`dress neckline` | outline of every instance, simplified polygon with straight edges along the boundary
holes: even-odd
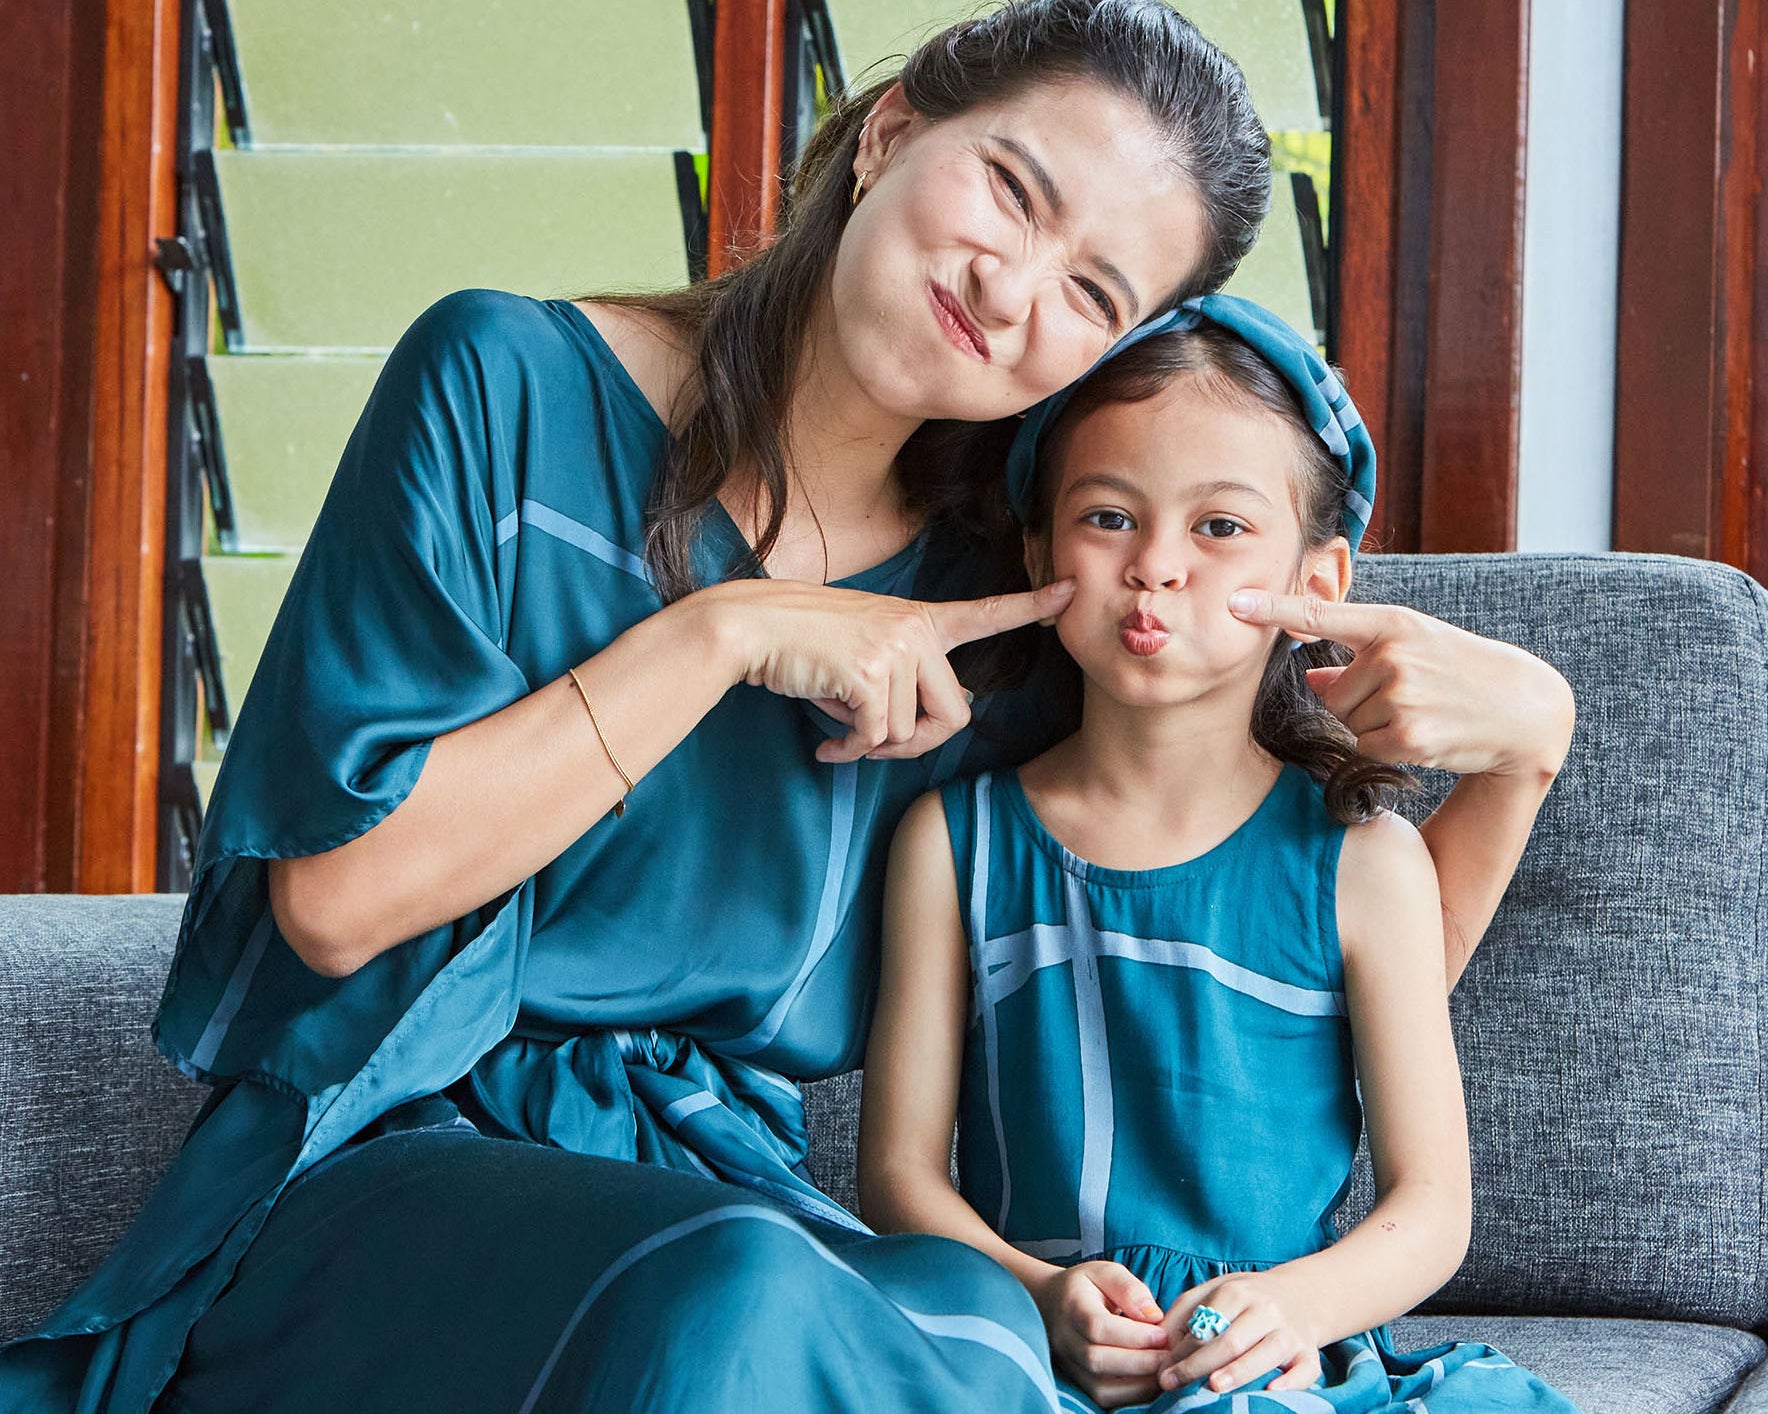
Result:
[[[1056,860],[1065,871],[1088,882],[1125,889],[1150,889],[1162,887],[1208,867],[1223,853],[1249,833],[1259,820],[1273,810],[1300,768],[1291,763],[1284,763],[1273,783],[1251,814],[1220,842],[1201,853],[1173,863],[1136,870],[1108,868],[1085,859],[1071,851],[1049,831],[1024,792],[1018,768],[993,775],[1014,814],[1018,815],[1035,845]]]
[[[880,562],[826,583],[831,587],[853,588],[870,592],[892,592],[900,577],[912,578],[911,565],[917,566],[927,547],[931,527],[924,526],[913,538]],[[584,334],[595,356],[615,370],[617,377],[657,431],[673,442],[672,433],[624,363],[618,357],[599,328],[581,307],[570,299],[556,299],[547,302],[564,309]],[[723,548],[732,559],[752,552],[752,545],[716,495],[710,499],[708,510],[709,525],[724,543]],[[765,568],[758,568],[755,577],[767,578]]]

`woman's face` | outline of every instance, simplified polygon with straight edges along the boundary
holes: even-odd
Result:
[[[915,112],[896,86],[873,109],[854,165],[866,188],[841,240],[832,275],[832,349],[859,392],[884,412],[902,417],[984,420],[1019,412],[1080,376],[1115,339],[1152,313],[1202,259],[1205,223],[1200,203],[1137,102],[1090,80],[1072,80],[1034,85],[1014,98],[934,122]]]
[[[1305,553],[1292,487],[1298,451],[1292,429],[1273,413],[1225,401],[1183,375],[1145,402],[1104,404],[1070,428],[1059,461],[1046,556],[1055,578],[1074,577],[1076,594],[1056,622],[1059,638],[1096,688],[1129,705],[1175,704],[1227,689],[1240,693],[1255,690],[1277,631],[1247,624],[1229,612],[1228,597],[1241,588],[1287,593],[1303,589],[1328,599],[1341,598],[1349,582],[1349,551],[1341,537],[1322,550]]]

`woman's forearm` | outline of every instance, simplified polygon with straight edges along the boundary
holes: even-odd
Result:
[[[563,675],[511,705],[434,740],[413,790],[388,816],[348,843],[316,856],[270,862],[270,890],[278,927],[307,964],[329,975],[344,975],[400,942],[461,916],[513,888],[551,861],[604,816],[626,790],[571,679]],[[636,781],[679,744],[743,673],[738,652],[711,591],[701,591],[649,616],[576,668],[607,742]]]
[[[1544,765],[1505,774],[1493,773],[1463,776],[1435,813],[1419,828],[1435,863],[1442,903],[1446,980],[1451,991],[1483,937],[1510,882],[1557,768]]]

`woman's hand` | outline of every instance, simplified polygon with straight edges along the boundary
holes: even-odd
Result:
[[[1054,1270],[1047,1278],[1028,1286],[1044,1320],[1056,1369],[1104,1409],[1152,1400],[1159,1392],[1154,1377],[1169,1356],[1167,1332],[1161,1327],[1161,1311],[1146,1286],[1121,1264],[1107,1261],[1092,1261]]]
[[[1204,1283],[1184,1293],[1169,1308],[1164,1324],[1171,1352],[1157,1377],[1160,1390],[1170,1391],[1207,1378],[1209,1389],[1219,1393],[1235,1389],[1276,1368],[1282,1372],[1267,1387],[1274,1391],[1308,1389],[1321,1375],[1319,1344],[1302,1298],[1292,1291],[1278,1269],[1262,1272],[1230,1274]],[[1219,1312],[1231,1322],[1225,1333],[1201,1342],[1187,1330],[1193,1312],[1204,1304]]]
[[[946,656],[954,647],[1059,614],[1073,594],[1071,580],[1033,591],[969,601],[922,602],[790,580],[757,579],[727,582],[699,592],[719,616],[720,640],[730,645],[738,671],[733,678],[787,696],[811,700],[850,726],[847,736],[820,744],[816,756],[827,763],[918,756],[946,741],[969,723],[969,702]]]
[[[1329,601],[1246,590],[1229,597],[1229,609],[1246,622],[1278,627],[1301,639],[1326,638],[1343,644],[1357,655],[1349,667],[1310,669],[1308,682],[1327,707],[1355,735],[1361,754],[1385,762],[1439,768],[1462,775],[1483,774],[1553,778],[1566,757],[1575,709],[1569,684],[1554,668],[1520,648],[1476,635],[1406,607]]]

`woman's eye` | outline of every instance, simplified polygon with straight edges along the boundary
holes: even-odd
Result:
[[[1000,176],[1009,189],[1010,193],[1024,215],[1031,214],[1031,204],[1026,190],[1009,168],[998,162],[992,162],[991,166]]]
[[[1120,511],[1110,510],[1099,510],[1087,514],[1082,520],[1106,531],[1117,531],[1129,529],[1133,523],[1128,515]]]
[[[1099,285],[1083,279],[1080,284],[1089,297],[1100,309],[1103,314],[1115,325],[1116,319],[1116,309],[1108,294]]]
[[[1198,527],[1199,531],[1208,538],[1231,538],[1244,532],[1245,527],[1233,520],[1225,517],[1213,517],[1201,522]]]

